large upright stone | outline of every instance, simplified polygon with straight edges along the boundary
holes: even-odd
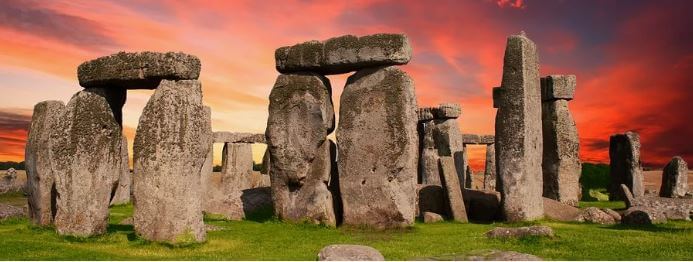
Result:
[[[57,121],[65,109],[64,103],[60,101],[44,101],[35,105],[27,137],[27,141],[25,149],[25,161],[27,180],[27,185],[29,216],[33,223],[37,225],[50,225],[53,221],[56,210],[55,204],[56,193],[54,185],[55,181],[54,172],[51,166],[52,158],[49,152],[50,138],[50,134],[55,128]]]
[[[85,89],[85,91],[101,96],[107,101],[117,122],[122,126],[122,109],[126,101],[127,97],[127,89],[119,87],[94,87]]]
[[[341,97],[340,122],[337,132],[337,139],[339,147],[338,163],[340,179],[340,186],[344,207],[344,225],[366,225],[378,228],[404,227],[414,223],[416,199],[416,182],[418,142],[416,127],[418,117],[416,113],[417,108],[413,82],[409,76],[396,66],[363,69],[349,77]]]
[[[158,87],[160,82],[165,79],[170,80],[193,80],[199,77],[201,64],[198,58],[189,54],[170,52],[165,53],[147,52],[131,53],[121,52],[108,56],[102,57],[82,63],[78,68],[77,72],[80,85],[86,88],[97,87],[135,89],[154,89]]]
[[[460,188],[464,188],[465,178],[465,172],[467,165],[464,150],[463,136],[458,125],[456,118],[460,116],[461,112],[460,106],[457,104],[441,104],[433,110],[433,114],[436,118],[433,122],[433,133],[432,135],[434,146],[437,152],[437,156],[440,157],[448,156],[453,157],[456,171],[460,184]]]
[[[640,160],[640,139],[637,133],[628,131],[624,134],[618,134],[610,136],[610,146],[609,150],[610,162],[610,182],[608,190],[610,200],[623,200],[622,191],[619,185],[625,184],[635,197],[642,197],[644,194],[644,178]]]
[[[51,133],[50,142],[50,150],[51,166],[54,173],[57,192],[57,211],[54,223],[59,234],[85,237],[105,233],[108,225],[108,209],[112,191],[122,171],[121,159],[122,141],[121,128],[116,121],[105,99],[90,92],[80,91],[72,97]]]
[[[688,191],[688,167],[686,162],[681,157],[675,156],[665,167],[663,171],[661,187],[660,188],[660,196],[673,198],[684,197]]]
[[[275,51],[276,69],[282,73],[304,72],[309,71],[324,74],[339,74],[362,69],[360,68],[407,64],[411,58],[412,50],[407,36],[402,34],[375,34],[360,37],[346,35],[329,39],[323,42],[311,41],[289,46],[281,47]]]
[[[132,182],[129,164],[128,149],[128,145],[126,136],[122,136],[120,155],[121,159],[120,174],[114,194],[111,200],[110,205],[117,205],[126,204],[130,202],[131,198],[131,190]]]
[[[447,196],[447,201],[449,204],[452,217],[455,221],[462,222],[468,222],[467,214],[463,197],[461,184],[457,179],[457,173],[454,169],[456,168],[453,157],[444,156],[440,158],[439,166],[440,164],[441,175]]]
[[[222,166],[221,172],[225,174],[234,174],[240,176],[250,176],[250,172],[251,174],[253,170],[252,145],[248,143],[224,143],[224,146],[222,150]]]
[[[202,102],[202,92],[200,82],[196,80],[187,80],[175,81],[163,80],[146,105],[140,118],[133,149],[134,157],[134,227],[137,234],[148,240],[173,243],[200,242],[205,240],[206,234],[202,218],[201,171],[210,149],[212,138],[211,124]]]
[[[542,176],[541,167],[542,155],[541,98],[537,50],[535,44],[523,34],[508,37],[504,59],[503,76],[501,87],[494,89],[494,103],[498,108],[495,125],[496,159],[498,182],[497,190],[501,192],[503,209],[505,217],[508,221],[522,221],[540,219],[543,215],[542,186]]]
[[[488,144],[486,148],[485,170],[484,173],[484,182],[483,189],[487,190],[496,191],[496,175],[495,152],[495,144]]]
[[[543,174],[543,196],[574,206],[578,205],[580,190],[579,180],[581,173],[581,162],[579,156],[579,140],[576,125],[568,106],[568,100],[572,99],[576,83],[574,75],[552,75],[541,79],[542,96],[543,156],[542,166]]]
[[[419,108],[417,111],[419,119],[417,130],[419,137],[419,149],[420,147],[419,160],[419,182],[423,184],[436,185],[441,185],[438,164],[438,159],[439,157],[434,137],[435,123],[432,108]]]
[[[225,143],[222,152],[222,161],[221,182],[212,184],[211,175],[208,179],[205,192],[206,196],[203,206],[205,213],[219,215],[228,220],[242,220],[245,216],[242,200],[242,190],[250,188],[249,184],[252,171],[252,153],[251,144],[245,143]]]
[[[267,143],[269,148],[271,169],[270,175],[275,214],[282,219],[292,221],[306,221],[332,226],[336,225],[332,196],[327,187],[330,177],[330,148],[327,136],[334,128],[334,113],[331,98],[331,87],[326,77],[312,73],[280,75],[277,79],[270,95],[269,116],[266,133]]]

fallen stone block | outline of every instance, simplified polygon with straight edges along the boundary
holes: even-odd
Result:
[[[554,233],[553,229],[547,226],[531,226],[529,227],[519,227],[515,228],[501,227],[497,227],[485,233],[488,238],[512,238],[535,237],[554,237]]]
[[[359,245],[348,245],[341,244],[337,245],[330,245],[323,248],[318,254],[318,261],[383,261],[385,260],[381,253],[377,250],[371,247]]]
[[[213,137],[214,143],[266,143],[265,134],[243,133],[237,132],[233,132],[219,131],[213,133]]]

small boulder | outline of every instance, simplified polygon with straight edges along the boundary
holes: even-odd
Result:
[[[653,209],[641,207],[631,207],[625,211],[621,223],[629,225],[648,225],[666,223],[667,219],[663,212]]]
[[[614,218],[614,217],[600,209],[595,207],[589,207],[582,210],[577,217],[576,221],[581,222],[586,222],[600,224],[616,224],[617,221]]]
[[[472,251],[470,255],[460,260],[475,261],[541,261],[541,258],[530,254],[516,252],[514,251],[492,250],[482,250],[480,251]]]
[[[621,214],[611,209],[607,208],[601,208],[602,211],[609,215],[617,222],[621,222],[622,216],[621,218]]]
[[[485,233],[488,238],[519,238],[536,236],[537,237],[554,237],[554,232],[551,227],[545,226],[531,226],[529,227],[521,227],[513,228],[501,227],[497,227]]]
[[[325,247],[319,252],[318,257],[318,261],[384,261],[383,255],[377,250],[371,247],[359,245],[345,245],[340,244],[336,245],[330,245]]]
[[[425,212],[424,211],[423,216],[424,223],[435,223],[439,222],[444,221],[444,218],[439,214],[431,212]]]

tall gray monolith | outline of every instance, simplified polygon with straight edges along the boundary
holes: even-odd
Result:
[[[438,165],[439,157],[434,138],[435,122],[433,112],[434,108],[419,108],[417,111],[419,121],[417,127],[419,135],[419,146],[420,150],[419,163],[419,174],[420,178],[418,178],[422,184],[435,185],[441,185],[439,170]]]
[[[25,164],[26,168],[29,217],[34,224],[43,226],[52,224],[56,211],[55,200],[56,196],[54,171],[51,166],[52,159],[49,154],[50,134],[55,128],[57,121],[65,109],[64,103],[60,101],[44,101],[35,105],[30,126],[28,132],[25,150]]]
[[[136,233],[147,240],[174,243],[202,242],[207,238],[202,214],[201,170],[209,153],[212,139],[211,123],[203,105],[201,85],[197,80],[162,81],[142,111],[133,146],[134,160],[134,228]]]
[[[576,80],[575,75],[551,75],[541,79],[542,96],[543,156],[542,166],[543,174],[543,196],[573,206],[577,206],[579,201],[580,189],[579,179],[581,174],[581,162],[579,156],[579,140],[576,125],[568,106],[568,101],[572,100],[575,92]]]
[[[112,191],[121,173],[121,159],[122,140],[121,127],[116,121],[106,100],[102,97],[86,91],[80,91],[73,96],[51,132],[49,156],[55,177],[57,211],[54,222],[56,229],[60,235],[68,235],[82,237],[94,236],[105,233],[108,225],[109,205]]]
[[[110,205],[120,205],[129,203],[131,199],[131,195],[132,181],[130,172],[128,152],[128,144],[126,136],[122,136],[121,149],[120,153],[121,161],[120,175],[118,181],[114,194],[110,202]]]
[[[541,169],[542,155],[541,98],[538,58],[536,45],[522,33],[508,37],[504,60],[503,75],[501,87],[494,89],[494,105],[498,108],[495,125],[496,154],[497,176],[502,205],[505,217],[509,221],[523,221],[539,219],[543,216],[542,185],[542,173]]]
[[[341,96],[340,111],[340,124],[337,131],[337,140],[339,148],[338,163],[340,183],[340,190],[342,195],[344,225],[363,225],[379,228],[392,228],[409,226],[415,221],[418,150],[416,100],[413,81],[405,72],[394,66],[361,69],[349,78]]]
[[[245,216],[242,200],[242,190],[249,188],[249,181],[252,171],[252,153],[251,144],[247,143],[225,143],[222,152],[222,162],[221,181],[218,183],[213,183],[209,179],[206,186],[207,191],[205,191],[206,197],[203,206],[205,213],[219,215],[228,220],[242,220]]]
[[[628,131],[624,134],[615,134],[610,137],[610,146],[609,150],[610,162],[610,182],[608,190],[610,200],[622,200],[623,198],[620,186],[622,184],[626,185],[635,198],[644,196],[644,178],[640,158],[640,139],[637,133]]]
[[[484,189],[494,191],[496,190],[496,175],[495,152],[495,144],[487,144],[486,149],[485,169],[484,174]]]
[[[467,164],[464,149],[463,137],[457,122],[457,118],[461,115],[461,107],[457,104],[444,103],[433,109],[433,114],[435,118],[433,126],[433,139],[438,157],[449,156],[454,158],[455,170],[457,172],[458,180],[460,184],[460,188],[464,188],[465,184],[465,172]]]
[[[665,167],[663,171],[661,187],[660,188],[660,197],[678,198],[685,197],[688,190],[688,168],[687,164],[684,159],[679,156],[675,156]]]
[[[332,195],[327,186],[330,179],[331,162],[329,144],[327,136],[334,128],[334,112],[331,99],[331,87],[328,79],[321,75],[312,73],[299,73],[295,74],[283,74],[278,77],[270,94],[269,116],[267,126],[266,137],[270,155],[270,177],[275,214],[281,219],[296,222],[306,221],[332,226],[336,224]]]

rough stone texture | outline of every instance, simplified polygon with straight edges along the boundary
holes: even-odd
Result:
[[[576,219],[576,221],[581,222],[586,222],[600,224],[615,224],[619,221],[615,221],[614,217],[600,209],[595,207],[587,207],[589,208],[582,209]]]
[[[624,200],[628,208],[635,207],[650,209],[664,214],[669,220],[691,220],[691,216],[693,213],[693,198],[670,198],[658,197],[654,195],[647,195],[640,197],[634,197],[625,184],[621,184],[621,188],[625,197]]]
[[[0,221],[9,218],[24,217],[25,213],[24,209],[10,205],[0,203]]]
[[[435,223],[439,222],[444,221],[444,218],[439,214],[431,212],[423,212],[423,219],[424,223]]]
[[[129,163],[128,152],[128,144],[126,136],[122,136],[120,155],[121,160],[120,173],[115,191],[112,198],[111,197],[110,205],[119,205],[129,203],[131,199],[132,188],[132,182]]]
[[[439,107],[432,108],[432,113],[436,119],[454,119],[458,118],[461,114],[461,108],[459,104],[449,103],[443,103],[438,106]]]
[[[485,170],[484,171],[484,182],[483,189],[487,190],[496,191],[496,175],[495,152],[495,144],[488,144],[486,148]]]
[[[417,185],[418,199],[418,203],[417,204],[418,210],[417,214],[423,214],[426,212],[430,212],[439,214],[449,216],[450,212],[450,207],[447,200],[447,194],[445,189],[440,185],[431,185],[421,184]]]
[[[495,136],[493,135],[484,135],[480,136],[480,143],[483,144],[490,145],[495,143]]]
[[[441,185],[438,164],[438,160],[439,156],[434,137],[435,123],[434,121],[421,121],[416,128],[418,128],[420,152],[419,165],[419,182],[423,184]]]
[[[251,144],[245,143],[224,143],[224,146],[222,150],[222,160],[221,173],[245,178],[249,177],[253,170],[253,160]],[[246,185],[242,185],[239,187],[243,187]]]
[[[27,137],[27,141],[25,149],[25,163],[27,179],[27,188],[29,212],[29,216],[32,222],[37,225],[50,225],[55,215],[56,209],[55,203],[56,193],[54,186],[55,177],[51,165],[52,158],[49,153],[50,137],[50,133],[55,130],[55,126],[60,116],[65,109],[64,103],[60,101],[44,101],[35,105]]]
[[[505,218],[509,221],[523,221],[539,219],[543,214],[542,187],[542,174],[541,169],[542,153],[541,110],[541,98],[537,50],[535,44],[523,34],[508,37],[504,60],[503,75],[501,88],[494,90],[494,104],[498,104],[495,127],[497,178],[498,182],[497,189],[502,193],[502,202]]]
[[[241,200],[243,204],[243,209],[244,215],[248,215],[253,213],[265,207],[272,207],[272,203],[271,188],[268,186],[264,187],[261,187],[246,189],[242,191]]]
[[[480,144],[481,142],[481,138],[479,135],[475,134],[462,134],[463,138],[464,144]]]
[[[473,174],[474,172],[469,165],[466,165],[465,180],[465,188],[472,189],[474,188],[473,181]]]
[[[486,236],[490,238],[520,238],[533,236],[540,237],[554,237],[554,232],[551,227],[545,226],[531,226],[529,227],[519,227],[515,228],[501,227],[497,227],[485,233]]]
[[[210,142],[207,137],[201,137],[201,143],[209,143],[209,150],[206,155],[205,160],[201,169],[200,180],[201,181],[200,190],[203,202],[202,204],[204,209],[206,203],[206,199],[208,191],[211,186],[211,177],[213,173],[213,167],[214,169],[213,160],[214,156],[213,139]],[[211,123],[211,108],[208,106],[204,106],[204,113],[203,117]]]
[[[84,87],[101,87],[135,89],[156,89],[162,80],[193,80],[198,78],[201,66],[200,61],[197,57],[188,54],[171,52],[165,53],[147,52],[131,53],[121,52],[108,56],[102,57],[82,63],[78,68],[77,72],[80,85]]]
[[[127,91],[125,88],[117,87],[94,87],[83,90],[103,97],[107,101],[116,120],[122,127],[122,109],[126,101],[127,97]]]
[[[467,160],[462,135],[456,119],[439,119],[434,121],[432,135],[434,147],[437,152],[437,158],[448,156],[454,158],[455,170],[460,184],[460,188],[465,188],[465,172],[467,168]],[[424,160],[429,161],[429,158]]]
[[[270,155],[272,194],[275,213],[281,219],[298,222],[305,221],[332,226],[336,225],[332,196],[327,186],[330,179],[331,163],[330,144],[326,137],[334,128],[334,113],[331,98],[331,87],[328,79],[323,76],[312,73],[279,75],[270,95],[269,116],[266,133]]]
[[[622,191],[620,185],[624,183],[635,197],[640,197],[644,195],[644,178],[640,160],[640,143],[639,134],[632,132],[627,132],[624,134],[618,134],[610,136],[610,146],[609,150],[610,164],[610,183],[608,189],[610,200],[623,200]]]
[[[672,198],[681,197],[685,197],[688,190],[688,167],[686,162],[679,156],[675,156],[665,167],[663,171],[662,180],[659,195],[662,197],[668,197]]]
[[[609,215],[618,223],[620,223],[621,222],[622,218],[621,214],[611,209],[607,208],[601,208],[602,211]]]
[[[435,119],[433,112],[434,109],[429,107],[424,107],[426,108],[419,108],[417,109],[417,113],[419,121],[429,121]]]
[[[576,220],[581,210],[573,206],[562,203],[552,199],[547,198],[543,198],[544,214],[545,218],[553,220],[567,222]]]
[[[6,173],[0,177],[0,194],[11,192],[15,192],[22,193],[28,192],[28,190],[25,190],[26,183],[18,180],[17,177],[16,171],[13,167],[4,172]]]
[[[621,223],[629,225],[645,225],[660,224],[668,222],[665,214],[660,211],[649,208],[643,207],[631,207],[624,212]]]
[[[206,235],[202,217],[201,172],[210,149],[212,138],[211,123],[202,101],[201,83],[197,80],[163,81],[151,97],[143,110],[136,133],[133,150],[134,156],[134,226],[136,233],[147,240],[173,243],[196,242],[205,241]]]
[[[363,69],[348,78],[346,86],[341,96],[340,123],[337,133],[339,148],[338,164],[340,177],[340,186],[344,207],[344,225],[368,225],[379,228],[403,227],[413,224],[415,215],[418,149],[416,103],[413,80],[396,66]]]
[[[330,245],[325,247],[319,252],[318,257],[318,261],[384,261],[384,258],[381,253],[377,250],[371,247],[359,245],[349,245],[339,244],[337,245]]]
[[[269,175],[270,171],[270,156],[269,147],[267,147],[263,156],[262,165],[261,174],[265,175]]]
[[[64,111],[55,124],[49,139],[49,161],[55,177],[55,181],[57,210],[54,223],[59,234],[86,237],[105,233],[108,225],[109,205],[112,192],[121,172],[121,157],[122,139],[121,128],[115,120],[107,102],[104,98],[89,92],[80,91],[71,98]]]
[[[358,37],[351,35],[346,35],[329,39],[323,42],[311,41],[289,46],[281,47],[275,51],[276,69],[281,73],[288,73],[309,71],[324,74],[340,74],[365,68],[372,67],[407,64],[411,58],[412,51],[407,36],[402,34],[375,34],[366,36]]]
[[[541,78],[542,92],[542,100],[545,101],[560,100],[572,100],[574,96],[576,84],[576,79],[575,75],[549,75],[549,76]]]
[[[575,88],[575,76],[554,75],[542,79],[542,112],[543,156],[542,166],[543,176],[543,196],[574,206],[578,206],[580,189],[579,179],[581,174],[581,162],[579,156],[579,140],[576,125],[568,106],[567,94],[570,89],[570,99]]]
[[[265,134],[244,133],[236,132],[219,131],[214,133],[214,143],[266,143]]]
[[[492,191],[486,191],[466,189],[463,192],[464,201],[469,221],[488,222],[495,221],[500,219],[502,215],[500,203],[500,193]]]
[[[243,189],[249,188],[249,181],[252,171],[252,152],[251,145],[246,143],[225,143],[222,152],[222,159],[221,182],[212,184],[211,175],[206,183],[205,200],[203,204],[203,209],[205,213],[219,215],[228,220],[239,220],[243,219],[245,215],[241,198]]]
[[[474,251],[470,252],[471,254],[463,258],[453,258],[449,260],[457,261],[539,261],[543,260],[539,257],[529,254],[512,251],[490,250],[483,250],[479,251]]]
[[[450,208],[452,219],[459,222],[468,222],[464,199],[462,193],[462,189],[459,185],[458,178],[455,169],[455,164],[452,157],[441,157],[439,160],[440,168],[440,172]]]

